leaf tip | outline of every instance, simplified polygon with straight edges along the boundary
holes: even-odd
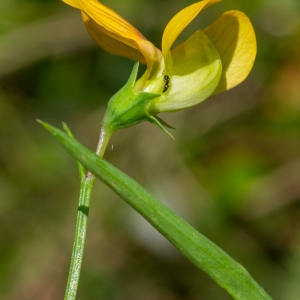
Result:
[[[38,119],[37,118],[37,122],[41,124],[45,129],[54,135],[56,135],[56,131],[54,127],[53,127],[49,124]]]

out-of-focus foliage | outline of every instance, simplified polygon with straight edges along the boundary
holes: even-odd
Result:
[[[253,70],[245,82],[231,91],[212,97],[198,106],[176,113],[164,114],[163,118],[176,127],[174,142],[151,124],[142,124],[116,132],[105,155],[107,160],[134,178],[245,266],[256,280],[276,299],[293,300],[299,297],[300,264],[299,233],[300,209],[300,1],[259,0],[251,1],[226,0],[204,12],[183,34],[183,38],[199,28],[203,28],[224,11],[234,9],[243,10],[250,18],[256,31],[258,43],[258,56]],[[79,13],[57,0],[1,0],[0,8],[0,299],[61,299],[64,293],[74,232],[79,183],[75,161],[34,120],[38,118],[56,126],[65,120],[79,141],[93,149],[96,147],[101,120],[108,100],[126,82],[133,65],[131,61],[106,54],[94,44],[86,32]],[[104,185],[99,181],[93,194],[86,248],[78,299],[231,299],[228,295],[184,258],[166,241]],[[192,1],[116,0],[104,2],[129,20],[149,39],[159,46],[163,28],[174,14]]]

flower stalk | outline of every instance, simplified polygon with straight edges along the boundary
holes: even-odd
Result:
[[[71,259],[70,266],[67,283],[64,300],[75,300],[77,293],[80,275],[84,252],[86,237],[88,221],[90,206],[91,197],[94,184],[96,178],[94,174],[89,171],[87,171],[85,175],[84,167],[78,162],[78,166],[80,178],[80,191],[78,207],[74,240]],[[110,136],[102,127],[99,140],[96,151],[97,155],[102,158],[104,154],[107,145],[110,138]],[[64,129],[69,136],[73,138],[73,136],[70,130],[65,123],[63,125]]]

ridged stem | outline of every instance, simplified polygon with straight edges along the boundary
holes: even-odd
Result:
[[[91,196],[94,184],[95,179],[95,175],[88,170],[85,175],[81,171],[83,167],[79,165],[79,170],[81,182],[80,187],[80,192],[78,208],[74,241],[70,266],[66,290],[64,300],[75,300],[77,292],[80,276],[80,274],[83,258],[85,244],[89,213]],[[111,136],[111,134],[102,128],[101,131],[99,140],[96,151],[96,154],[103,158],[106,147]],[[68,131],[69,135],[72,134]]]

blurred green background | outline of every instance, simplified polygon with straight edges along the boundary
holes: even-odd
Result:
[[[180,112],[159,115],[176,128],[173,141],[152,124],[142,124],[117,132],[108,147],[105,158],[135,179],[243,265],[274,299],[297,300],[300,294],[300,230],[300,2],[296,0],[227,0],[201,13],[181,36],[186,39],[191,32],[208,25],[223,12],[233,9],[244,11],[250,18],[257,34],[258,52],[255,65],[247,80],[232,90],[210,98],[200,105]],[[0,299],[63,299],[74,233],[79,187],[76,163],[63,149],[35,120],[40,119],[60,128],[62,121],[67,122],[77,139],[92,149],[96,147],[101,121],[109,98],[125,84],[134,63],[124,58],[114,57],[101,50],[88,36],[78,11],[57,0],[1,0],[0,13]],[[116,195],[98,180],[92,198],[86,248],[79,288],[78,299],[136,299],[153,300],[232,299],[205,274],[196,268]],[[173,15],[194,1],[180,0],[107,0],[102,2],[108,5],[134,24],[146,37],[159,47],[164,27]]]

